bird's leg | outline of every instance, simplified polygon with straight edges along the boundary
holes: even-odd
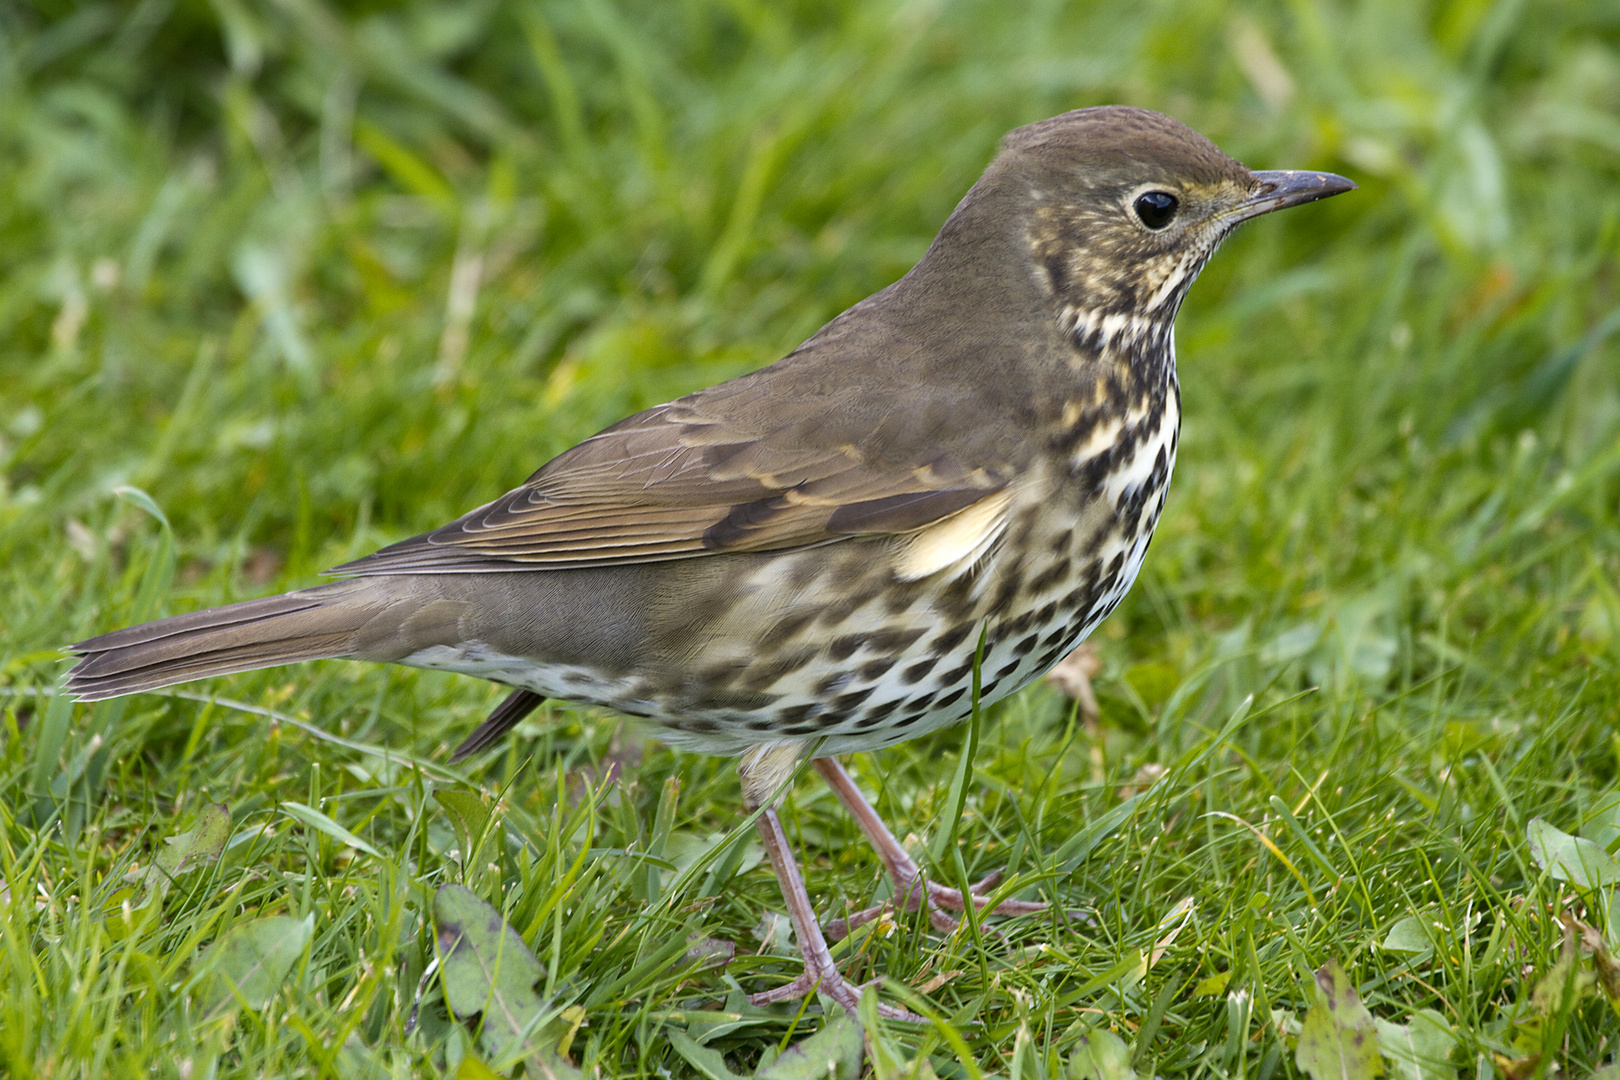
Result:
[[[851,814],[877,853],[893,881],[896,897],[893,902],[909,911],[926,905],[931,925],[937,930],[948,933],[956,929],[960,922],[941,908],[964,912],[965,902],[961,891],[926,880],[920,868],[889,829],[845,769],[834,757],[817,758],[813,764]],[[887,903],[857,912],[828,924],[827,931],[836,941],[854,928],[877,918],[892,906]],[[986,915],[1010,916],[1043,911],[1048,905],[1043,902],[1005,900]],[[969,892],[976,909],[983,911],[988,901],[986,894],[1001,880],[999,871],[970,886]]]
[[[853,1015],[859,1004],[859,988],[850,985],[837,970],[775,808],[767,805],[757,820],[757,828],[780,885],[804,963],[804,971],[790,983],[750,996],[750,1004],[761,1005],[801,998],[817,992],[831,998]],[[803,750],[803,744],[782,744],[750,750],[739,763],[745,808],[752,812],[768,802],[796,764]],[[909,1011],[879,1003],[879,1015],[895,1019],[921,1020]]]

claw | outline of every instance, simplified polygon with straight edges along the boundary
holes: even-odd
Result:
[[[801,998],[813,993],[825,994],[853,1015],[859,1007],[859,993],[840,974],[817,922],[797,866],[775,810],[766,807],[757,820],[757,828],[780,884],[803,960],[805,970],[790,983],[749,996],[751,1004],[762,1005]],[[891,1019],[923,1022],[923,1018],[901,1008],[879,1002],[878,1014]]]
[[[838,972],[835,967],[823,967],[807,960],[806,969],[790,983],[748,996],[750,1004],[760,1006],[798,999],[817,993],[827,996],[853,1015],[858,1009],[860,993],[870,983],[852,987]],[[890,1019],[921,1023],[927,1022],[924,1018],[903,1008],[879,1002],[877,1006],[878,1015]]]
[[[839,762],[831,757],[814,760],[813,764],[851,814],[876,851],[892,878],[901,909],[913,911],[926,904],[931,927],[944,934],[954,933],[961,923],[941,909],[963,912],[967,907],[960,891],[924,879],[922,871],[891,832]],[[1007,900],[986,911],[987,896],[1003,878],[999,869],[968,888],[976,909],[987,916],[1004,917],[1041,912],[1049,906],[1043,902]],[[874,920],[896,907],[894,899],[831,922],[824,929],[828,938],[839,941],[854,928]],[[998,931],[986,928],[994,936],[1001,937]]]
[[[923,890],[914,885],[901,893],[899,907],[910,912],[926,906],[931,927],[943,934],[955,933],[961,926],[960,920],[947,914],[943,909],[964,912],[966,907],[960,891],[925,880]],[[1050,905],[1044,902],[1005,900],[987,912],[988,893],[1002,878],[998,870],[968,889],[975,902],[975,909],[988,917],[1009,917],[1043,911]],[[896,901],[892,899],[827,923],[823,929],[830,941],[841,940],[857,927],[873,921],[896,909]],[[998,938],[1004,936],[994,928],[984,927],[985,932]]]

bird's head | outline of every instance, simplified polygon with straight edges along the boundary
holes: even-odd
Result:
[[[1187,290],[1216,247],[1238,224],[1256,216],[1352,190],[1357,186],[1341,176],[1307,171],[1252,171],[1220,150],[1212,142],[1173,118],[1144,109],[1109,106],[1078,110],[1014,130],[1003,139],[1001,152],[984,178],[1001,197],[1022,204],[1021,222],[1035,277],[1052,296],[1077,336],[1101,347],[1166,335]]]

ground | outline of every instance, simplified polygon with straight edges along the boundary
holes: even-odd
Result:
[[[527,1069],[647,1076],[743,1075],[823,1025],[823,1007],[742,1011],[739,992],[787,981],[797,969],[776,886],[746,828],[731,762],[676,753],[620,717],[558,704],[526,722],[502,754],[450,767],[447,754],[500,695],[467,679],[334,662],[259,673],[88,707],[54,696],[64,643],[136,620],[310,583],[322,569],[447,520],[513,486],[548,457],[623,414],[770,361],[913,262],[1009,128],[1080,105],[1120,101],[1173,112],[1255,168],[1329,168],[1357,179],[1360,192],[1244,227],[1196,285],[1178,328],[1186,430],[1166,514],[1137,589],[1095,637],[1097,718],[1041,683],[963,727],[852,762],[853,773],[928,870],[952,882],[1003,867],[1010,893],[1058,900],[1051,913],[941,936],[912,916],[879,923],[844,946],[853,973],[936,1020],[868,1025],[872,1068],[885,1075],[1322,1076],[1333,1033],[1358,1033],[1356,1066],[1413,1078],[1615,1074],[1620,744],[1620,295],[1620,26],[1598,4],[1342,2],[978,3],[367,3],[151,1],[0,9],[0,1062],[12,1076],[483,1075],[517,1065],[478,989],[423,974],[476,904],[493,905],[529,953]],[[826,919],[886,894],[880,866],[812,775],[795,785],[783,815]]]

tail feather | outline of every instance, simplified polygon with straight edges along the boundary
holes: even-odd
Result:
[[[451,762],[457,762],[493,744],[542,704],[546,700],[542,695],[526,689],[515,689],[494,709],[486,720],[456,748],[451,757]]]
[[[81,659],[68,675],[66,692],[84,701],[102,700],[210,676],[234,673],[307,660],[341,657],[353,653],[356,632],[372,621],[385,606],[362,581],[334,583],[305,590],[177,616],[97,636],[69,647]]]
[[[319,608],[326,602],[320,594],[322,589],[318,587],[178,615],[112,631],[69,646],[77,654],[105,653],[206,631],[230,628]]]

